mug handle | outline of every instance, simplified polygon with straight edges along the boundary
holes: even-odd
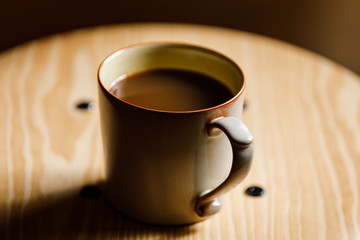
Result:
[[[247,175],[250,169],[252,161],[254,149],[253,142],[253,136],[245,125],[240,119],[233,117],[220,117],[211,121],[207,127],[207,129],[209,136],[213,136],[218,129],[224,132],[229,139],[232,147],[233,157],[231,170],[225,181],[213,190],[209,190],[204,192],[197,198],[195,208],[197,214],[201,217],[206,217],[215,214],[220,210],[221,204],[219,200],[219,197],[240,183]]]

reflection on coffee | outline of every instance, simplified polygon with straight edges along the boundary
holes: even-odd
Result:
[[[110,90],[115,96],[129,103],[142,107],[149,108],[154,110],[169,111],[190,111],[209,108],[223,103],[229,100],[234,96],[231,91],[227,87],[217,80],[209,76],[192,71],[173,69],[156,69],[130,75],[123,79],[118,80],[113,83]]]

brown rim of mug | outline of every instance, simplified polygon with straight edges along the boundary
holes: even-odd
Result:
[[[197,113],[209,111],[221,108],[233,102],[238,98],[239,98],[244,91],[245,87],[245,77],[240,67],[232,60],[228,57],[212,49],[198,45],[192,44],[192,43],[169,41],[153,41],[155,42],[149,41],[151,42],[143,42],[130,45],[126,46],[115,51],[107,56],[100,64],[98,68],[97,75],[98,81],[100,85],[105,91],[116,99],[124,103],[140,109],[146,110],[154,112],[167,113]],[[213,54],[225,60],[230,63],[241,73],[242,79],[242,85],[239,91],[232,98],[225,102],[218,105],[212,107],[195,110],[183,111],[169,111],[154,109],[146,107],[141,106],[131,103],[119,98],[110,92],[103,84],[100,78],[100,71],[105,62],[113,56],[119,52],[132,48],[139,46],[143,46],[145,45],[170,45],[189,48],[194,48],[206,52]]]

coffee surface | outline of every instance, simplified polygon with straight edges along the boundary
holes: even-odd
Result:
[[[234,96],[228,88],[216,79],[200,73],[185,70],[171,69],[157,69],[138,73],[128,76],[125,78],[114,82],[110,88],[110,92],[119,98],[129,103],[142,107],[149,108],[154,110],[169,111],[190,111],[208,108],[221,104],[229,100]]]

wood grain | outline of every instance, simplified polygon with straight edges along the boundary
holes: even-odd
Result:
[[[234,30],[203,26],[175,24],[127,24],[85,29],[57,35],[31,42],[0,54],[0,239],[240,239],[360,239],[360,207],[359,203],[360,179],[360,77],[329,60],[305,50],[273,39]],[[255,152],[254,165],[248,178],[237,188],[227,195],[221,212],[208,220],[194,225],[178,227],[165,227],[142,224],[122,216],[111,207],[102,194],[99,198],[89,199],[82,197],[79,193],[83,186],[96,185],[103,191],[104,167],[98,121],[96,72],[99,64],[108,54],[126,45],[146,41],[159,40],[189,42],[211,48],[221,52],[233,59],[241,66],[247,79],[246,98],[247,107],[243,114],[243,119],[255,137]],[[266,195],[257,199],[243,194],[246,188],[254,185],[262,186],[266,191]],[[75,105],[84,101],[91,101],[95,103],[94,111],[78,110]]]

